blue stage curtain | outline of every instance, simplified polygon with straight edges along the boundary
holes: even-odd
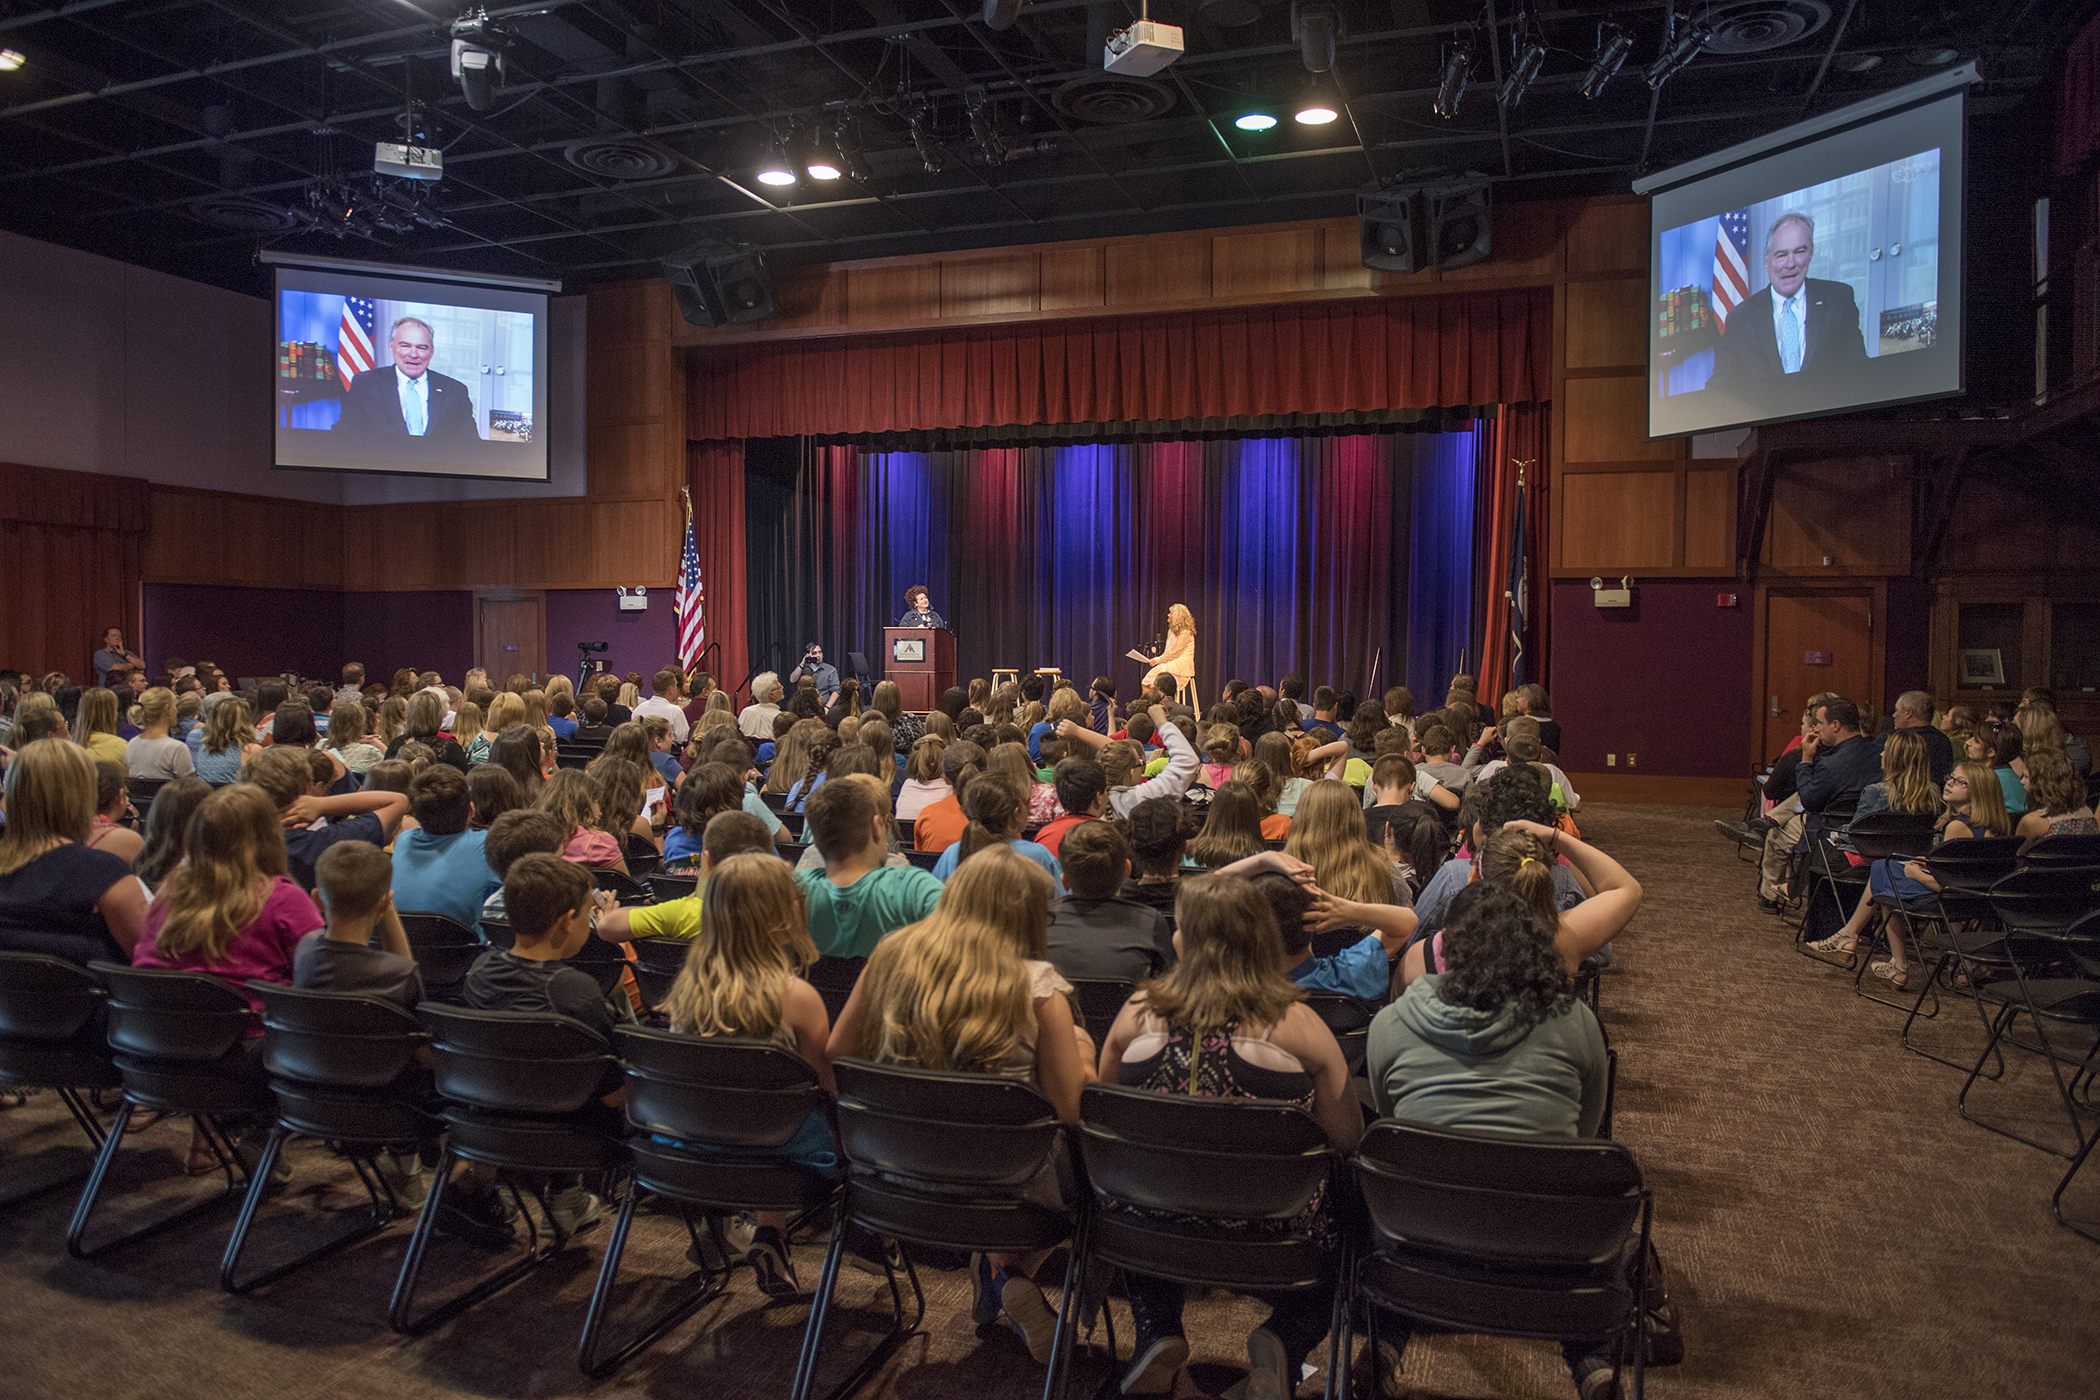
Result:
[[[960,676],[1053,665],[1082,685],[1105,672],[1129,698],[1144,668],[1123,653],[1159,645],[1170,604],[1186,603],[1198,621],[1197,684],[1207,704],[1230,678],[1269,684],[1288,672],[1364,695],[1400,682],[1439,696],[1472,632],[1471,582],[1476,431],[1293,438],[870,454],[851,447],[753,447],[746,486],[751,656],[792,665],[805,640],[819,639],[846,675],[848,653],[860,651],[880,677],[882,628],[903,611],[903,589],[924,583],[956,634]]]

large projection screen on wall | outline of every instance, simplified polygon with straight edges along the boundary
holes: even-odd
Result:
[[[1646,179],[1635,188],[1652,191],[1648,344],[1649,436],[1664,437],[1830,414],[1962,392],[1962,292],[1963,88],[1940,78],[1911,102],[1889,93],[1848,122],[1845,109],[1729,152]]]
[[[279,266],[275,283],[274,425],[277,466],[359,472],[543,481],[548,477],[548,295],[537,291],[336,267]]]

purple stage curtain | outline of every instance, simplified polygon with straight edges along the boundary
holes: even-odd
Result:
[[[1196,683],[1207,703],[1230,677],[1267,684],[1290,672],[1360,694],[1399,682],[1433,688],[1447,677],[1405,676],[1410,617],[1437,618],[1433,631],[1462,638],[1470,631],[1468,569],[1410,577],[1409,561],[1432,543],[1416,535],[1471,537],[1470,494],[1424,490],[1433,480],[1470,474],[1481,428],[1462,432],[894,453],[802,444],[790,460],[750,465],[751,656],[788,661],[813,639],[847,672],[849,653],[860,652],[880,677],[882,628],[902,612],[905,588],[924,583],[956,634],[961,675],[1053,665],[1082,684],[1103,672],[1129,697],[1144,669],[1124,652],[1158,645],[1170,604],[1187,603],[1198,624]],[[1444,666],[1441,645],[1424,654]]]

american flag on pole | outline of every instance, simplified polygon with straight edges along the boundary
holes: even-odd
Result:
[[[690,673],[697,665],[706,643],[704,592],[695,539],[690,498],[686,495],[686,527],[675,599],[679,633],[679,652],[682,669]]]
[[[1518,475],[1506,591],[1509,608],[1511,655],[1509,687],[1513,689],[1527,683],[1524,636],[1528,629],[1528,574],[1525,470],[1531,463],[1517,463]]]
[[[1747,297],[1749,290],[1748,246],[1749,218],[1747,207],[1726,212],[1720,216],[1714,260],[1710,301],[1712,312],[1718,327],[1724,334],[1729,313]]]
[[[338,334],[337,367],[342,386],[347,391],[358,373],[371,369],[375,362],[374,342],[376,311],[373,301],[367,298],[349,297],[345,301]]]

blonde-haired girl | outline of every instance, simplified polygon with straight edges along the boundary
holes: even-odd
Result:
[[[1299,799],[1286,842],[1285,853],[1312,866],[1319,886],[1330,894],[1355,903],[1410,906],[1411,900],[1403,869],[1369,839],[1360,800],[1353,789],[1340,781],[1325,780],[1312,783]]]
[[[559,769],[546,779],[534,805],[554,816],[569,834],[560,853],[563,859],[592,869],[611,868],[627,873],[622,844],[601,827],[602,792],[599,782],[581,770]]]
[[[1047,937],[1051,879],[1029,861],[1005,849],[986,849],[954,874],[932,916],[881,939],[833,1029],[832,1053],[921,1068],[983,1074],[1032,1082],[1066,1123],[1077,1123],[1080,1089],[1093,1079],[1091,1042],[1072,1017],[1068,984],[1042,956]],[[1048,1252],[1028,1256],[988,1255],[977,1263],[980,1316],[1003,1310],[1039,1364],[1049,1360],[1056,1315],[1031,1277]],[[1026,1188],[1030,1197],[1060,1206],[1071,1188],[1047,1173]]]
[[[96,762],[82,746],[54,736],[28,743],[14,757],[6,773],[4,793],[8,822],[0,831],[0,949],[56,955],[81,966],[94,959],[128,960],[147,913],[145,895],[122,857],[91,849],[98,789]]]
[[[786,865],[771,854],[742,854],[725,859],[710,872],[698,933],[662,1006],[673,1033],[703,1037],[725,1036],[767,1041],[791,1051],[808,1063],[826,1090],[836,1092],[828,1045],[831,1031],[822,998],[800,973],[818,957],[807,930],[806,907],[800,887]],[[800,1292],[786,1244],[787,1216],[782,1212],[761,1212],[759,1227],[746,1254],[762,1291],[779,1298]],[[788,1143],[763,1155],[770,1160],[787,1159],[835,1177],[839,1164],[829,1122],[816,1111]]]
[[[74,726],[74,740],[85,747],[95,760],[114,763],[121,769],[126,768],[126,745],[119,735],[117,698],[114,691],[99,686],[88,689],[82,694]]]

